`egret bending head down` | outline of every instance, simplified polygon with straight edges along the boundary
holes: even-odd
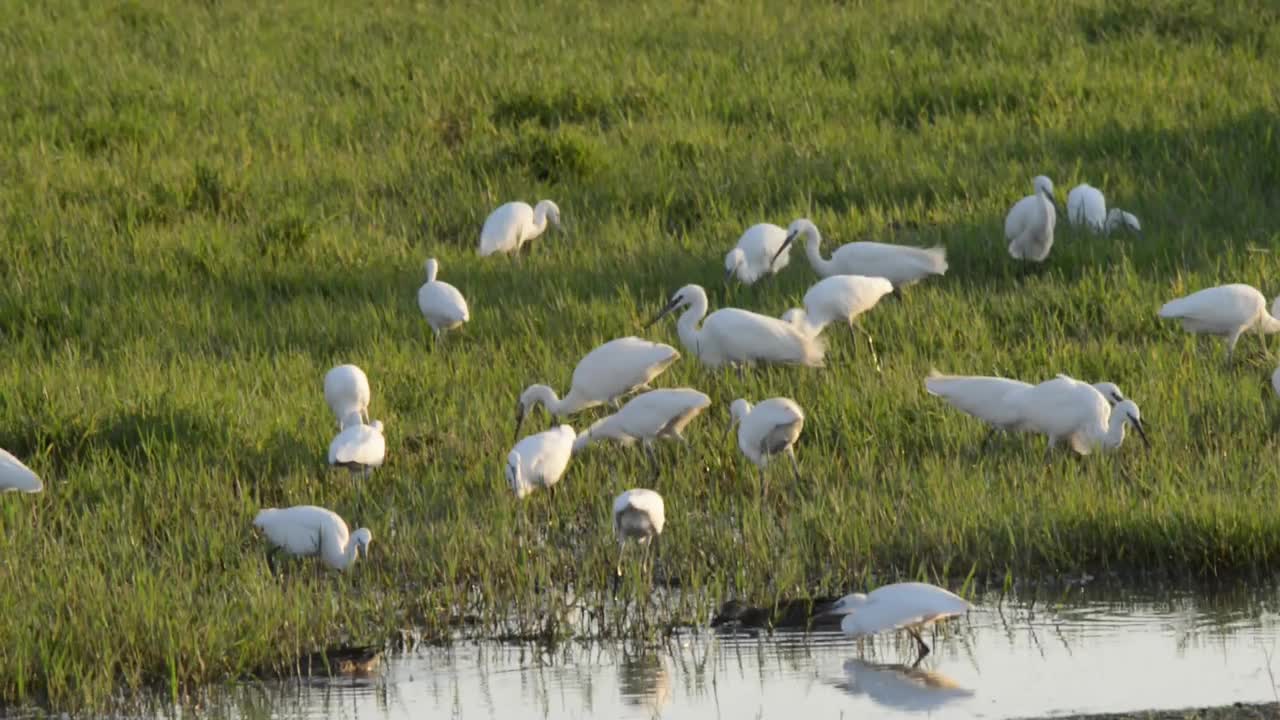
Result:
[[[687,307],[678,320],[677,327],[682,344],[705,365],[713,368],[727,364],[739,367],[759,363],[795,364],[816,367],[822,366],[825,347],[821,340],[782,320],[735,308],[723,308],[707,316],[708,302],[706,292],[701,286],[694,284],[681,287],[647,326],[651,326],[672,312]]]
[[[777,254],[783,254],[799,236],[804,236],[806,256],[817,274],[823,277],[838,275],[857,275],[883,278],[891,283],[896,290],[920,281],[931,275],[944,275],[948,268],[945,249],[941,247],[925,248],[865,241],[848,243],[836,249],[829,260],[821,256],[822,237],[816,226],[810,220],[801,218],[789,225],[787,237]]]
[[[485,221],[480,236],[478,255],[486,256],[496,253],[507,253],[516,252],[525,244],[541,235],[550,223],[563,231],[561,224],[559,207],[552,201],[546,198],[533,207],[520,201],[506,203],[492,212]]]
[[[343,571],[351,566],[360,555],[367,555],[373,534],[366,528],[361,528],[350,534],[346,522],[333,511],[320,507],[303,505],[280,509],[267,508],[260,511],[253,522],[254,526],[265,534],[272,547],[267,560],[274,570],[274,554],[281,551],[294,556],[319,556],[328,567]]]

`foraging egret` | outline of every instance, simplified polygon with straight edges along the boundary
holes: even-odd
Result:
[[[324,377],[324,396],[338,422],[339,430],[343,428],[343,421],[353,412],[358,412],[363,420],[368,421],[368,408],[371,397],[369,380],[363,370],[353,364],[345,364],[332,368]]]
[[[740,398],[732,402],[730,409],[732,423],[737,425],[738,445],[743,454],[758,467],[762,494],[765,486],[765,468],[771,456],[785,452],[790,458],[797,482],[801,480],[800,472],[794,450],[794,445],[803,428],[804,414],[800,407],[791,399],[779,397],[766,400],[753,407],[747,400]]]
[[[768,223],[761,223],[751,227],[744,232],[733,249],[725,257],[726,283],[735,273],[742,284],[751,285],[766,275],[775,274],[785,268],[789,262],[789,252],[784,252],[783,246],[787,233],[782,227]]]
[[[510,253],[519,251],[522,246],[542,234],[550,223],[563,231],[560,220],[560,210],[554,202],[545,198],[533,207],[522,201],[509,202],[499,207],[488,216],[481,231],[478,252],[480,256],[488,256],[495,253]]]
[[[330,444],[328,455],[329,465],[348,468],[352,474],[362,472],[367,479],[370,468],[382,466],[385,458],[386,446],[383,431],[383,423],[379,420],[367,425],[362,423],[358,413],[353,411],[343,422],[343,428]]]
[[[1013,432],[1022,429],[1016,407],[1005,401],[1010,391],[1030,389],[1031,383],[999,377],[942,375],[933,369],[924,382],[927,392],[942,399],[960,411],[984,421],[991,426],[980,447],[985,448],[997,431]],[[1092,385],[1113,406],[1126,399],[1115,383],[1101,382]]]
[[[346,522],[334,512],[318,506],[301,505],[280,509],[267,507],[258,513],[253,523],[258,530],[264,533],[273,547],[267,558],[274,572],[274,554],[281,551],[294,556],[319,556],[323,562],[333,569],[344,571],[362,554],[367,556],[373,533],[363,527],[350,534]]]
[[[469,320],[469,309],[465,299],[454,285],[436,279],[439,265],[435,258],[430,258],[425,263],[426,283],[419,288],[417,298],[419,308],[433,330],[437,341],[441,341],[443,332],[460,326]]]
[[[804,297],[804,310],[793,309],[784,314],[783,319],[806,330],[812,334],[820,333],[827,324],[837,321],[846,323],[856,343],[858,331],[865,335],[876,369],[881,369],[872,337],[857,321],[860,315],[875,306],[882,297],[893,291],[893,285],[886,278],[855,275],[834,275],[819,281],[808,290]]]
[[[615,498],[612,505],[612,514],[614,534],[619,544],[619,553],[614,582],[615,593],[622,574],[622,561],[627,541],[636,540],[638,544],[650,546],[657,552],[658,539],[662,532],[665,524],[665,511],[663,497],[651,489],[636,488],[625,491]]]
[[[842,632],[851,636],[871,635],[890,630],[905,629],[917,643],[918,652],[917,663],[930,653],[930,649],[920,636],[920,630],[935,622],[965,614],[971,607],[967,601],[944,589],[927,583],[905,582],[882,586],[867,594],[855,593],[842,597],[830,611],[844,615],[841,625]]]
[[[1047,176],[1038,176],[1033,179],[1034,193],[1023,198],[1013,205],[1006,218],[1005,225],[1005,236],[1008,241],[1008,253],[1015,259],[1043,262],[1049,254],[1054,241],[1054,230],[1057,214],[1053,183]]]
[[[1012,390],[1004,397],[1016,415],[1019,429],[1047,435],[1046,460],[1054,447],[1066,440],[1077,454],[1086,455],[1096,449],[1113,450],[1123,442],[1126,424],[1132,424],[1149,449],[1151,445],[1145,433],[1138,406],[1131,400],[1125,399],[1112,406],[1102,392],[1091,385],[1061,374],[1054,378],[1029,388]]]
[[[1095,233],[1109,235],[1115,230],[1122,227],[1142,236],[1141,224],[1136,216],[1118,208],[1106,209],[1105,199],[1101,191],[1087,184],[1080,184],[1070,191],[1067,198],[1067,217],[1073,226],[1085,226]]]
[[[42,491],[43,484],[40,478],[27,466],[6,450],[0,448],[0,493],[13,491],[27,493],[37,493]]]
[[[1159,318],[1180,320],[1184,329],[1190,332],[1226,337],[1228,343],[1227,360],[1230,360],[1240,335],[1251,329],[1261,334],[1269,334],[1280,332],[1280,296],[1275,300],[1269,314],[1266,308],[1266,299],[1260,291],[1246,284],[1230,284],[1205,289],[1167,303],[1159,310]]]
[[[561,425],[555,428],[522,438],[509,453],[505,473],[509,486],[520,500],[539,488],[553,489],[563,475],[571,456],[576,433],[570,425]]]
[[[857,275],[886,278],[897,290],[915,283],[931,275],[944,275],[948,268],[945,249],[941,247],[923,248],[873,242],[854,242],[843,245],[834,251],[830,260],[822,259],[820,251],[822,237],[816,226],[809,219],[798,219],[790,225],[780,254],[787,249],[798,236],[803,235],[806,240],[806,254],[813,269],[822,277],[837,275]]]
[[[527,412],[541,403],[554,418],[560,418],[594,406],[614,401],[639,389],[647,388],[648,383],[661,373],[681,356],[672,346],[635,337],[625,337],[607,342],[594,349],[580,360],[573,373],[569,393],[562,399],[548,386],[541,384],[530,385],[521,395],[516,406],[516,438]]]
[[[617,412],[598,420],[585,432],[578,435],[573,447],[575,454],[597,439],[612,438],[627,446],[640,440],[651,463],[655,477],[659,474],[660,467],[653,445],[658,438],[673,438],[688,444],[682,433],[683,429],[711,403],[710,397],[692,388],[652,390],[633,397]]]
[[[821,340],[782,320],[735,308],[723,308],[707,316],[708,300],[704,289],[697,285],[686,285],[676,292],[658,314],[646,326],[651,326],[678,308],[688,306],[677,322],[679,336],[686,349],[694,353],[704,365],[713,368],[726,364],[738,366],[763,362],[805,365],[811,367],[822,367],[825,348]]]

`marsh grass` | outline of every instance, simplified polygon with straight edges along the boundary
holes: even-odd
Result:
[[[621,633],[635,608],[650,607],[651,627],[703,620],[711,604],[731,594],[758,600],[841,590],[891,578],[1051,577],[1084,571],[1201,577],[1266,572],[1280,559],[1274,343],[1244,338],[1234,367],[1223,366],[1221,343],[1199,342],[1154,317],[1164,299],[1229,280],[1280,293],[1277,92],[1280,88],[1280,21],[1266,2],[995,2],[948,10],[923,1],[842,4],[690,3],[603,7],[557,2],[490,6],[108,2],[6,3],[0,33],[0,228],[0,442],[47,478],[43,495],[0,499],[0,700],[99,707],[121,691],[158,684],[170,691],[273,666],[333,644],[379,642],[408,627],[441,639],[466,615],[480,634],[560,635],[571,598],[589,598]],[[625,487],[650,485],[642,455],[597,448],[575,460],[558,494],[515,503],[501,478],[517,392],[538,380],[565,391],[574,362],[598,342],[633,333],[679,284],[706,284],[715,308],[731,304],[776,315],[797,304],[814,275],[799,252],[782,276],[748,289],[719,284],[722,255],[749,223],[812,217],[832,245],[861,238],[947,246],[952,270],[866,317],[885,367],[881,376],[844,333],[832,333],[828,369],[708,372],[686,357],[659,384],[704,389],[716,404],[689,429],[693,448],[662,448],[669,523],[657,572],[678,600],[645,606],[649,575],[629,572],[618,605],[602,601],[617,550],[609,534],[608,500]],[[1014,438],[979,456],[982,427],[923,394],[921,379],[929,371],[1112,379],[1143,407],[1157,448],[1042,464],[1041,442]],[[1060,231],[1050,262],[1026,272],[1006,257],[1002,215],[1041,172],[1065,190],[1086,179],[1143,219],[1146,242]],[[344,577],[293,564],[283,582],[272,578],[249,524],[260,506],[324,504],[375,535],[372,558]],[[324,370],[342,361],[360,364],[374,381],[373,416],[387,422],[389,463],[365,484],[323,466],[333,424],[319,392]],[[790,395],[810,416],[798,448],[805,483],[776,467],[767,500],[726,430],[729,401]],[[520,259],[475,257],[478,226],[500,201],[554,197],[575,235],[549,234]],[[439,352],[413,302],[427,255],[470,299],[474,319]],[[670,322],[644,335],[677,342]]]

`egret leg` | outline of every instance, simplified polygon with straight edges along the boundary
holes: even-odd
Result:
[[[997,428],[991,427],[980,445],[979,454],[983,454],[993,439],[997,432]]]
[[[762,498],[766,495],[767,489],[764,467],[762,464],[758,469],[759,471],[759,475],[760,493]]]
[[[660,477],[660,464],[653,443],[647,441],[643,443],[645,452],[650,462],[652,470],[652,476],[655,481]]]
[[[612,593],[615,598],[619,588],[623,573],[622,566],[622,562],[625,551],[626,544],[625,540],[619,540],[619,552],[618,559],[612,584]]]
[[[276,557],[279,551],[279,547],[272,547],[267,553],[266,557],[269,569],[273,577],[279,576],[278,567],[276,560]]]
[[[801,482],[802,479],[796,456],[793,448],[788,447],[787,452],[792,464],[797,483]]]
[[[737,363],[735,366],[740,381],[745,381],[745,374],[743,364]]]
[[[874,345],[873,339],[869,332],[862,328],[860,324],[854,323],[850,323],[850,328],[864,335],[867,341],[870,353],[877,372],[882,372],[882,368],[877,354]],[[856,334],[855,341],[856,343]]]
[[[929,647],[923,640],[921,636],[917,630],[913,628],[907,628],[907,631],[915,641],[917,645],[918,655],[915,664],[919,664],[922,659],[931,653],[931,651]]]

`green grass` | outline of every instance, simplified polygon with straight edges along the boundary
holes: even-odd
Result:
[[[565,389],[575,361],[599,342],[633,333],[679,284],[703,282],[713,301],[779,315],[815,278],[800,254],[778,280],[748,288],[721,286],[722,256],[748,224],[810,216],[833,244],[867,238],[948,247],[951,270],[866,317],[886,367],[880,377],[844,333],[832,334],[829,368],[710,373],[686,356],[658,384],[704,389],[716,404],[690,428],[693,451],[664,447],[668,516],[661,568],[684,588],[655,621],[697,621],[722,596],[769,597],[837,590],[894,576],[1051,578],[1081,571],[1197,577],[1266,572],[1280,561],[1274,344],[1242,339],[1235,367],[1223,366],[1221,343],[1197,342],[1154,316],[1162,301],[1197,288],[1233,281],[1280,293],[1280,14],[1270,2],[1235,0],[981,2],[950,11],[929,0],[811,4],[671,1],[651,4],[503,3],[484,8],[432,3],[54,2],[0,2],[0,442],[48,480],[45,493],[0,500],[0,700],[65,708],[102,706],[119,691],[157,684],[170,689],[242,674],[330,644],[383,640],[408,627],[441,638],[457,614],[477,614],[480,632],[560,634],[566,585],[588,599],[606,589],[615,552],[607,509],[616,491],[648,482],[642,455],[597,449],[575,460],[558,494],[516,503],[502,480],[516,394],[532,381]],[[923,394],[921,378],[930,369],[1040,379],[1059,372],[1116,382],[1143,407],[1156,447],[1042,465],[1040,441],[1014,439],[979,457],[980,425]],[[1065,190],[1087,180],[1142,219],[1147,239],[1099,239],[1063,230],[1044,270],[1026,274],[1006,256],[1002,216],[1043,172]],[[296,566],[283,584],[271,578],[250,523],[259,506],[322,504],[374,532],[373,558],[344,576]],[[333,422],[320,394],[322,373],[340,361],[360,364],[374,383],[372,414],[388,423],[389,463],[365,484],[325,470]],[[798,450],[807,479],[797,487],[779,465],[767,501],[725,429],[731,399],[790,395],[810,416]],[[574,237],[547,235],[520,261],[474,255],[485,214],[510,198],[557,200]],[[428,255],[469,298],[474,320],[435,353],[413,299]],[[596,632],[626,631],[627,608],[607,604]],[[646,577],[631,573],[626,597],[648,593]],[[643,334],[676,344],[673,322]]]

